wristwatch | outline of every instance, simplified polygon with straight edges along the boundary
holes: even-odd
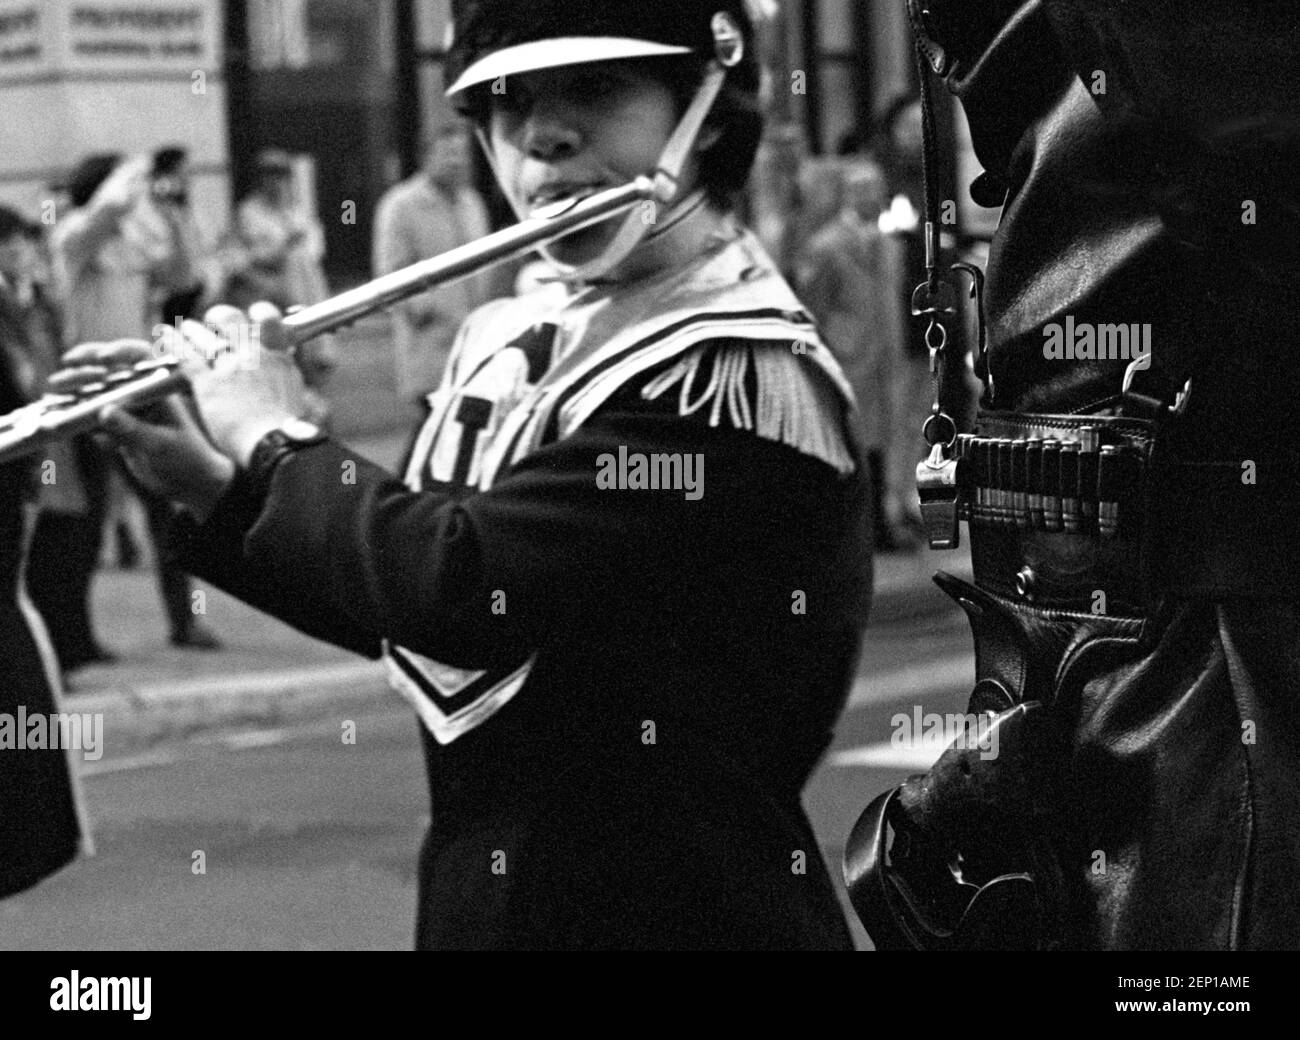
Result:
[[[262,494],[266,493],[275,470],[282,461],[290,455],[300,450],[324,442],[329,436],[314,424],[302,419],[290,418],[263,436],[254,447],[246,472],[247,481]]]

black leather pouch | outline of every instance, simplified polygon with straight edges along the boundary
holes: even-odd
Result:
[[[941,571],[935,581],[966,610],[975,636],[977,680],[968,705],[967,733],[957,738],[929,771],[878,797],[861,816],[846,846],[844,872],[850,898],[877,949],[1044,950],[1066,946],[1066,891],[1056,851],[1061,825],[1057,765],[1063,758],[1049,706],[1055,675],[1035,673],[1033,661],[1058,661],[1080,628],[1080,619],[1021,609]]]

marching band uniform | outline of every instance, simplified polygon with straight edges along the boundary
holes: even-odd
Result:
[[[752,235],[697,198],[666,235],[697,235],[708,244],[688,262],[623,282],[593,281],[560,296],[548,290],[486,304],[466,320],[401,482],[322,436],[260,461],[278,442],[269,437],[205,524],[184,523],[185,562],[197,574],[313,635],[385,660],[394,686],[420,717],[433,811],[420,865],[419,947],[850,947],[847,932],[799,795],[829,739],[854,667],[871,584],[865,484],[849,431],[852,394],[807,314]]]
[[[42,620],[27,595],[23,573],[30,531],[25,505],[33,484],[30,464],[21,461],[0,465],[0,648],[0,833],[0,897],[24,890],[73,860],[84,837],[89,852],[89,832],[82,827],[68,749],[26,748],[25,720],[58,712],[59,669]],[[0,276],[0,415],[30,402],[31,389],[18,375],[18,364],[27,345],[23,308]]]

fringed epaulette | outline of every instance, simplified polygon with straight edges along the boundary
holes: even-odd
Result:
[[[733,427],[788,446],[824,462],[845,476],[857,468],[847,441],[842,399],[808,354],[798,354],[787,344],[731,341],[725,344],[707,343],[693,349],[643,387],[641,394],[647,400],[656,400],[678,386],[678,413],[685,418],[708,411],[707,420],[710,427],[719,427],[725,418]],[[709,360],[711,365],[706,377],[703,370]]]

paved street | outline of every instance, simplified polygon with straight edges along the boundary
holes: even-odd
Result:
[[[296,723],[227,727],[157,744],[145,750],[109,751],[84,769],[84,789],[98,844],[97,856],[79,862],[29,893],[0,902],[0,949],[406,949],[412,944],[416,854],[428,808],[415,725],[399,700],[374,683],[373,708]],[[832,751],[808,789],[807,803],[826,856],[837,866],[844,836],[869,798],[920,764],[890,745],[890,715],[919,703],[932,710],[957,710],[968,683],[967,635],[962,617],[950,613],[896,622],[873,630],[853,699]],[[356,721],[356,744],[342,742],[343,721]],[[203,874],[195,873],[196,853],[202,853]]]

